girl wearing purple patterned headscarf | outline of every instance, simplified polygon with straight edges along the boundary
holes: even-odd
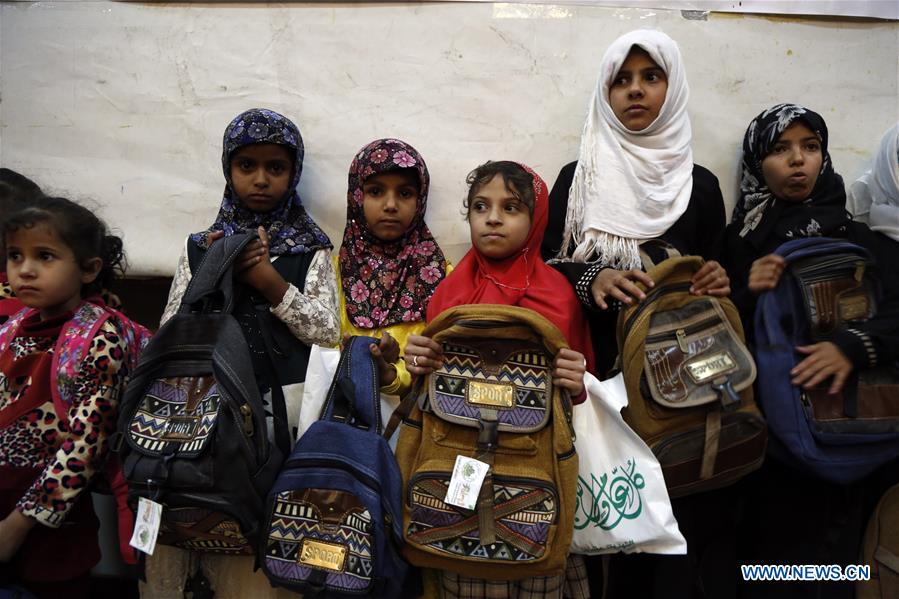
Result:
[[[335,346],[339,339],[336,279],[330,257],[331,242],[303,208],[296,188],[302,171],[304,149],[299,130],[288,118],[267,109],[251,109],[237,116],[226,128],[223,141],[222,163],[226,184],[218,215],[210,227],[188,237],[176,271],[162,323],[177,312],[194,270],[210,245],[223,236],[256,231],[261,239],[250,244],[235,262],[235,281],[240,285],[234,312],[246,339],[268,418],[267,427],[270,437],[283,428],[273,426],[280,407],[279,395],[283,395],[290,441],[295,437],[311,345]],[[194,553],[171,547],[159,546],[146,563],[147,581],[141,585],[142,597],[182,596],[187,577],[206,577],[217,597],[274,597],[278,595],[261,571],[253,572],[253,558]]]

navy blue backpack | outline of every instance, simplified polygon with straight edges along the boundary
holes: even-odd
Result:
[[[840,394],[828,394],[829,380],[809,391],[792,384],[790,372],[804,357],[794,347],[826,340],[842,327],[867,320],[876,314],[880,291],[876,278],[872,276],[872,261],[868,250],[847,241],[828,238],[807,238],[784,243],[776,251],[788,264],[776,288],[760,296],[755,315],[757,379],[757,398],[763,409],[774,442],[769,447],[776,456],[802,470],[832,482],[849,483],[860,479],[882,464],[899,456],[899,380],[894,365],[853,372]]]
[[[345,345],[319,421],[315,422],[298,441],[268,496],[267,508],[268,520],[260,548],[260,563],[272,584],[303,593],[306,597],[399,597],[408,567],[398,551],[402,543],[401,476],[393,453],[381,433],[380,394],[377,368],[368,347],[379,340],[369,337],[354,337]]]

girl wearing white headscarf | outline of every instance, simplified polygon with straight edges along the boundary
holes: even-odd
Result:
[[[582,135],[578,160],[562,168],[550,195],[550,218],[542,249],[543,256],[569,279],[583,305],[591,312],[591,329],[596,347],[597,373],[607,373],[615,358],[614,322],[621,302],[630,303],[643,297],[633,282],[653,283],[643,271],[642,251],[655,263],[666,257],[659,244],[646,242],[660,239],[684,255],[699,255],[710,261],[693,279],[696,294],[727,295],[730,286],[724,269],[716,261],[721,250],[725,220],[724,203],[716,177],[706,169],[694,164],[691,147],[692,133],[687,108],[689,93],[683,61],[677,44],[663,32],[643,29],[627,33],[613,42],[604,55]]]
[[[615,324],[621,303],[631,303],[645,296],[634,283],[654,284],[643,270],[669,256],[670,245],[682,255],[700,255],[708,261],[693,279],[692,292],[697,294],[728,295],[729,278],[717,261],[723,242],[725,207],[717,179],[708,170],[693,163],[691,126],[687,110],[689,93],[683,61],[677,43],[660,31],[638,29],[615,40],[605,53],[583,131],[578,159],[563,168],[551,192],[549,220],[541,255],[567,277],[587,311],[594,347],[597,374],[604,375],[613,365],[617,352]],[[614,555],[606,583],[610,596],[684,598],[693,597],[693,588],[706,587],[708,596],[727,598],[732,595],[722,586],[721,579],[734,579],[735,566],[724,562],[728,532],[735,525],[730,488],[671,501],[680,527],[688,541],[688,556]],[[591,587],[599,590],[602,568],[587,558]]]
[[[869,224],[870,228],[899,242],[899,122],[887,131],[881,141],[880,149],[874,160],[873,167],[851,185],[849,193],[849,207],[855,219]]]

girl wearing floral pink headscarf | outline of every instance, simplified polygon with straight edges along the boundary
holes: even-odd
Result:
[[[345,335],[362,335],[380,337],[380,343],[371,345],[371,352],[378,360],[383,393],[401,395],[409,389],[411,377],[399,355],[400,347],[405,346],[408,336],[422,332],[427,308],[431,296],[450,268],[443,253],[424,221],[429,185],[429,174],[423,159],[411,145],[397,139],[381,139],[369,143],[356,154],[350,166],[347,197],[347,222],[335,269],[338,273],[341,331]]]

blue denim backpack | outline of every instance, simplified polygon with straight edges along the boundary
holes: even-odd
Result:
[[[408,567],[400,556],[399,549],[402,543],[401,476],[393,453],[381,433],[380,395],[377,366],[369,351],[369,345],[379,340],[369,337],[354,337],[345,345],[319,421],[315,422],[299,440],[269,494],[267,505],[268,520],[259,551],[261,565],[272,584],[317,597],[399,597]]]
[[[787,261],[787,266],[776,288],[760,296],[755,315],[756,360],[758,372],[757,397],[764,411],[774,441],[770,446],[773,453],[787,463],[816,476],[836,483],[850,483],[863,477],[880,465],[899,455],[899,381],[894,366],[873,368],[853,373],[839,394],[828,394],[829,380],[811,390],[792,385],[790,372],[804,357],[795,347],[828,340],[837,331],[867,320],[876,314],[880,293],[876,277],[872,276],[872,258],[867,250],[848,241],[828,238],[806,238],[785,243],[775,251]]]

